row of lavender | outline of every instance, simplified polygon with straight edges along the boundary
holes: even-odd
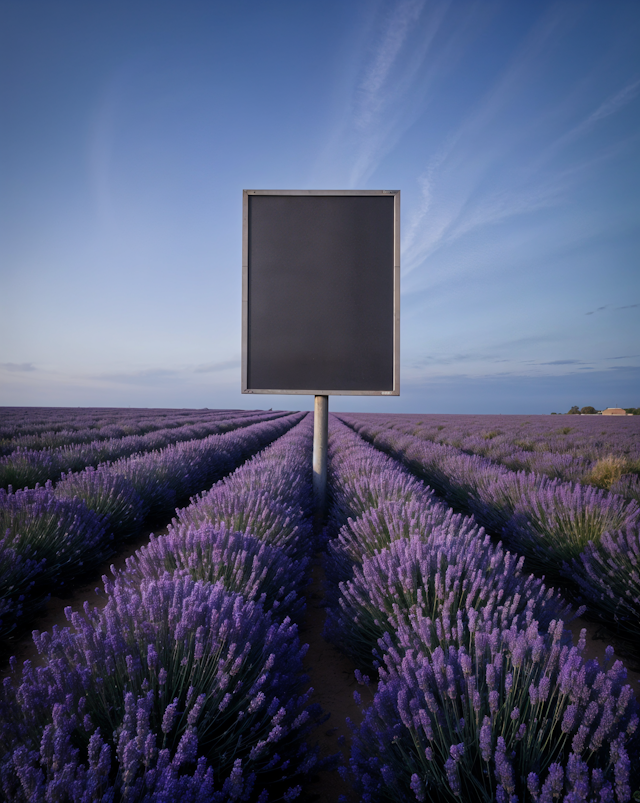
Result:
[[[20,448],[0,459],[0,488],[12,486],[17,488],[32,487],[49,480],[55,482],[65,473],[80,471],[88,466],[94,466],[134,455],[164,448],[170,445],[204,438],[214,434],[221,434],[255,422],[256,414],[249,416],[244,414],[219,417],[214,420],[190,424],[177,428],[171,427],[150,432],[145,435],[133,435],[93,441],[86,443],[37,450]],[[272,420],[287,414],[269,412],[260,414],[261,420]]]
[[[314,549],[311,523],[310,416],[305,420],[176,515],[168,535],[155,538],[127,561],[126,569],[105,582],[106,606],[81,613],[67,610],[70,627],[51,633],[33,634],[44,664],[34,670],[26,662],[20,677],[14,663],[14,679],[6,679],[0,693],[0,782],[4,798],[12,803],[46,800],[169,803],[293,800],[300,794],[303,777],[320,766],[316,750],[305,743],[308,733],[321,720],[319,708],[310,704],[302,663],[306,648],[300,645],[295,621],[304,612],[303,591],[308,582],[310,557]]]
[[[49,482],[43,487],[13,491],[0,490],[0,637],[5,637],[18,625],[26,624],[51,593],[60,589],[71,578],[95,568],[111,556],[122,540],[136,533],[146,519],[170,514],[177,504],[211,485],[295,424],[301,418],[299,414],[265,421],[263,414],[243,419],[243,427],[223,435],[211,435],[201,440],[185,442],[157,451],[121,459],[115,462],[66,476],[54,487]]]
[[[452,507],[474,515],[481,524],[504,540],[512,550],[525,556],[528,570],[547,577],[552,583],[565,583],[578,588],[588,604],[589,610],[637,644],[640,636],[640,508],[635,500],[628,501],[618,495],[577,483],[569,483],[526,472],[514,472],[485,458],[466,454],[455,448],[397,432],[378,416],[374,425],[367,416],[341,416],[344,420],[366,439],[402,462],[435,489]]]
[[[149,408],[122,408],[16,407],[3,407],[0,416],[0,439],[60,432],[62,431],[73,432],[94,429],[97,433],[104,426],[120,426],[133,429],[126,434],[144,434],[137,431],[137,427],[143,427],[149,422],[177,422],[181,420],[186,424],[191,420],[204,420],[207,415],[222,413],[239,414],[241,410],[177,409]]]
[[[513,470],[526,470],[560,479],[587,482],[640,500],[640,417],[571,418],[569,425],[547,416],[508,416],[400,415],[395,417],[392,424],[386,416],[385,423],[399,432],[416,436],[422,439],[456,447],[465,452],[486,457]]]
[[[253,415],[250,411],[230,410],[142,410],[134,409],[104,410],[93,408],[52,408],[11,408],[3,407],[0,411],[0,455],[9,454],[18,448],[35,450],[133,435],[142,435],[162,429],[168,429],[244,415]]]
[[[354,727],[350,765],[344,772],[364,802],[419,800],[515,803],[563,801],[629,801],[631,762],[638,757],[638,705],[619,661],[608,669],[583,660],[584,632],[576,648],[564,626],[570,612],[558,594],[522,571],[524,562],[490,541],[473,518],[454,513],[435,498],[433,492],[391,458],[381,453],[332,416],[330,440],[331,530],[339,533],[329,544],[327,564],[328,600],[327,636],[355,659],[361,670],[378,669],[380,680],[371,706],[364,710],[362,726]]]
[[[539,415],[530,416],[518,415],[427,415],[407,414],[397,416],[398,421],[419,425],[427,437],[438,442],[444,442],[463,448],[467,438],[470,451],[479,453],[485,448],[489,457],[493,449],[499,450],[516,444],[526,451],[562,453],[569,453],[594,460],[609,455],[640,457],[640,426],[637,418],[612,416],[558,418]]]

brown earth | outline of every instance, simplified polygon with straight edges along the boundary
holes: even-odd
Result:
[[[326,723],[310,739],[319,742],[321,757],[343,753],[345,764],[349,757],[350,731],[346,722],[347,717],[357,724],[361,721],[360,710],[353,698],[353,691],[358,690],[365,705],[372,699],[372,692],[357,683],[354,675],[355,667],[352,661],[322,637],[326,612],[322,604],[323,596],[324,571],[318,553],[313,570],[313,580],[307,595],[306,621],[300,631],[301,641],[309,644],[305,668],[314,691],[311,701],[319,704],[330,716]],[[335,770],[320,772],[305,784],[301,803],[313,803],[318,800],[324,803],[337,803],[339,796],[344,794],[351,801],[357,800],[350,787]],[[339,744],[344,739],[346,744]]]

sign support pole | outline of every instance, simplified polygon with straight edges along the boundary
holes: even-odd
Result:
[[[328,418],[328,395],[316,395],[314,406],[314,429],[313,452],[313,487],[316,509],[315,514],[316,526],[320,529],[324,519],[326,500],[327,468]]]

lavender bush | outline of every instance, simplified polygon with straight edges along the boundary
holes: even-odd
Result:
[[[109,534],[104,518],[90,510],[79,499],[58,499],[48,487],[8,493],[0,488],[0,531],[3,535],[2,547],[5,559],[0,564],[0,597],[4,611],[0,625],[0,637],[6,636],[19,622],[43,604],[52,589],[61,587],[70,577],[94,567],[111,554],[113,536]]]
[[[333,528],[343,525],[350,518],[356,518],[368,510],[376,507],[384,501],[397,501],[407,504],[417,499],[426,504],[432,498],[432,492],[407,472],[402,470],[393,460],[388,459],[387,465],[383,465],[385,458],[381,455],[376,464],[372,464],[371,459],[358,461],[342,461],[339,469],[334,474],[331,489],[331,505],[330,520]]]
[[[105,518],[109,530],[116,536],[133,535],[139,531],[147,511],[141,496],[137,492],[129,481],[105,467],[99,467],[98,469],[90,468],[77,474],[63,475],[61,481],[56,484],[55,495],[59,498],[77,498],[84,502],[87,507]]]
[[[187,775],[196,778],[185,785],[208,785],[212,800],[269,800],[266,788],[276,782],[291,800],[299,792],[297,780],[317,764],[316,751],[307,748],[304,739],[319,712],[307,703],[311,690],[303,693],[302,656],[295,626],[286,620],[277,625],[261,606],[215,585],[168,575],[158,580],[143,580],[138,590],[117,580],[106,588],[109,598],[105,609],[85,610],[84,616],[67,610],[72,627],[33,635],[45,665],[34,670],[27,662],[18,688],[6,680],[0,700],[1,785],[7,801],[28,801],[36,790],[46,790],[49,799],[61,785],[73,780],[71,799],[174,800]]]
[[[0,488],[5,489],[12,487],[19,488],[34,487],[38,484],[42,485],[51,478],[57,479],[63,470],[55,455],[46,451],[25,451],[18,450],[9,457],[0,458]]]
[[[152,510],[168,512],[178,502],[200,492],[231,471],[289,430],[303,418],[305,414],[292,414],[273,421],[265,421],[222,435],[212,435],[199,441],[188,442],[164,449],[159,452],[136,456],[111,464],[110,469],[128,479]],[[167,488],[174,494],[165,493]]]
[[[313,538],[311,520],[300,515],[300,510],[271,499],[267,491],[237,490],[227,484],[215,487],[192,505],[177,512],[177,516],[170,525],[170,532],[185,534],[206,524],[217,526],[224,525],[235,531],[250,533],[259,539],[281,549],[291,558],[300,559],[309,552],[309,545]]]
[[[350,519],[339,531],[336,537],[328,541],[326,549],[325,568],[326,576],[330,586],[337,587],[342,582],[352,578],[354,566],[361,565],[363,560],[376,554],[390,545],[393,541],[419,534],[426,538],[437,527],[442,525],[462,527],[475,525],[471,518],[467,519],[440,504],[423,505],[419,499],[405,503],[393,501],[379,503],[378,507],[369,509],[356,519]]]
[[[637,474],[624,474],[615,482],[610,487],[611,492],[640,503],[640,476]]]
[[[583,552],[567,568],[567,573],[571,572],[589,606],[589,610],[609,623],[613,623],[619,633],[638,649],[640,642],[640,529],[637,524],[622,530],[604,533],[597,544],[590,541]]]
[[[563,801],[630,801],[631,760],[637,753],[638,705],[629,686],[624,684],[626,673],[620,662],[602,670],[596,661],[583,662],[584,632],[577,647],[562,646],[563,622],[551,622],[546,639],[533,621],[526,629],[483,627],[481,614],[470,611],[466,624],[460,611],[456,624],[436,623],[435,630],[440,630],[440,645],[432,649],[433,627],[402,625],[398,634],[399,650],[385,637],[385,669],[371,708],[366,709],[361,727],[355,727],[349,774],[363,801],[449,801],[514,803]],[[461,631],[469,647],[460,646]]]
[[[635,502],[628,502],[620,497],[590,486],[550,481],[535,485],[529,481],[530,475],[517,475],[509,477],[503,477],[488,485],[482,496],[496,508],[501,507],[511,513],[506,519],[502,534],[509,543],[526,556],[529,569],[557,580],[561,577],[563,564],[577,557],[590,541],[597,543],[604,532],[614,530],[630,525],[640,517],[640,509]]]
[[[335,417],[330,417],[328,468],[329,510],[326,532],[326,546],[327,556],[325,561],[327,604],[337,605],[338,583],[351,577],[354,563],[361,562],[363,555],[385,545],[395,536],[399,537],[409,529],[423,526],[429,528],[442,521],[446,514],[446,508],[435,501],[433,493],[394,461],[365,443]],[[395,505],[402,512],[396,519],[381,512],[390,505]],[[387,532],[390,525],[395,533]]]
[[[194,499],[189,507],[178,511],[170,526],[170,532],[183,535],[204,525],[223,526],[237,532],[245,532],[283,551],[287,556],[297,562],[304,561],[314,546],[311,515],[312,509],[312,482],[309,456],[312,440],[312,421],[308,418],[205,493]]]
[[[361,566],[355,566],[352,580],[340,584],[339,606],[328,609],[325,635],[353,659],[360,668],[369,671],[380,664],[380,655],[376,650],[379,640],[387,633],[392,642],[399,627],[414,617],[437,620],[444,615],[455,618],[459,611],[480,610],[485,621],[493,621],[496,627],[512,626],[525,627],[535,619],[544,626],[552,620],[570,617],[571,611],[559,596],[532,575],[523,575],[523,560],[497,546],[479,528],[461,530],[454,521],[433,530],[426,539],[421,535],[394,541],[379,553],[364,559]]]
[[[122,459],[108,465],[107,469],[113,474],[121,477],[130,484],[143,501],[147,515],[157,518],[164,517],[175,509],[177,502],[176,491],[171,481],[171,476],[167,477],[166,472],[160,472],[155,453]]]
[[[173,532],[166,536],[152,537],[150,543],[128,558],[122,578],[135,587],[145,579],[162,577],[166,571],[172,574],[186,574],[194,579],[212,583],[221,582],[227,590],[243,594],[244,599],[259,602],[279,620],[287,616],[295,621],[300,620],[305,608],[302,592],[306,584],[309,557],[294,561],[279,547],[270,545],[249,534],[230,531],[224,524],[220,526],[205,525],[198,529],[179,534]]]
[[[12,545],[13,537],[10,529],[0,539],[0,638],[6,637],[29,610],[35,610],[46,601],[47,595],[33,595],[32,590],[37,580],[39,575],[43,573],[46,562],[45,557],[39,559],[29,556],[31,550],[27,546],[22,553]]]

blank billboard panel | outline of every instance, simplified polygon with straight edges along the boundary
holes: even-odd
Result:
[[[251,191],[244,192],[243,339],[243,393],[276,393],[398,395],[399,263],[399,193],[394,191]]]

